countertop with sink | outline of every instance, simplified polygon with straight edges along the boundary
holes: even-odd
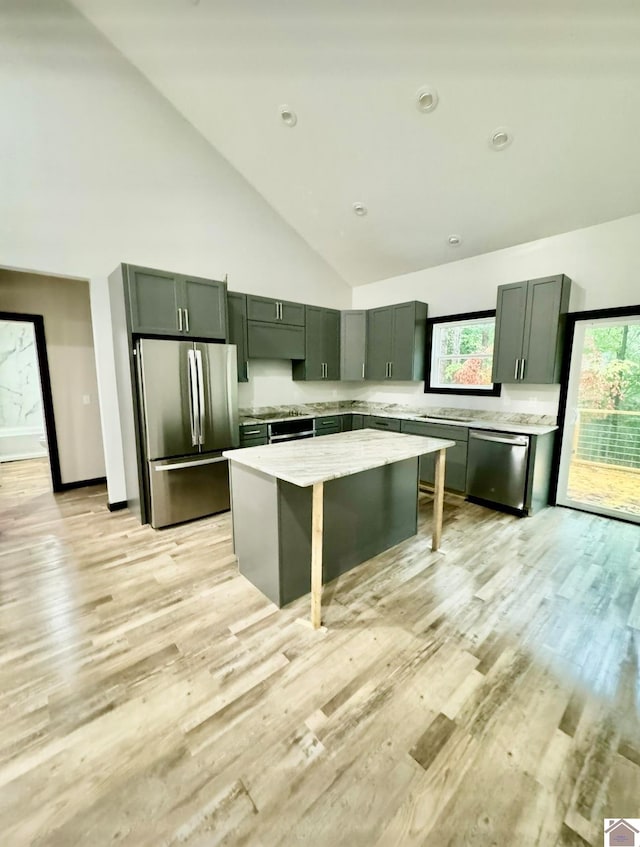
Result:
[[[465,410],[456,416],[457,410],[451,409],[451,415],[442,411],[430,414],[422,411],[369,404],[365,408],[363,403],[351,406],[310,405],[305,407],[270,407],[262,413],[258,410],[240,410],[240,424],[271,423],[301,417],[315,418],[349,414],[365,415],[423,422],[436,424],[506,432],[528,435],[543,435],[558,429],[557,424],[508,420],[508,415],[492,418],[488,412],[469,412]],[[539,419],[543,416],[528,416],[533,419]],[[527,416],[519,415],[520,419]]]

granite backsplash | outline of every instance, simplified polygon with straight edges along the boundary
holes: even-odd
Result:
[[[239,409],[240,419],[265,418],[285,418],[297,416],[319,416],[329,414],[346,414],[350,413],[375,415],[380,414],[391,416],[395,415],[425,415],[425,408],[401,404],[387,404],[343,400],[302,404],[291,404],[276,406],[247,407]],[[442,418],[457,418],[466,417],[476,420],[499,421],[505,423],[548,426],[554,426],[556,422],[556,415],[540,415],[502,412],[444,407],[429,407],[428,412],[430,416]]]

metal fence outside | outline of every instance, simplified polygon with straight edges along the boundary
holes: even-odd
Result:
[[[574,455],[577,460],[612,465],[620,467],[640,470],[640,412],[632,412],[613,410],[580,409],[574,437]]]

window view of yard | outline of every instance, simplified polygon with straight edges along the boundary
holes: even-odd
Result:
[[[433,327],[432,346],[431,380],[430,384],[432,388],[493,389],[492,374],[492,363],[495,327],[495,318],[490,318],[451,322],[435,323]]]
[[[575,501],[636,516],[640,515],[640,323],[621,322],[614,325],[586,327],[578,397],[578,415],[574,432],[573,453],[568,482],[568,496]]]

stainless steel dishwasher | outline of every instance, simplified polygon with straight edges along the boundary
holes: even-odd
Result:
[[[529,436],[504,433],[497,431],[473,430],[469,431],[467,477],[467,495],[471,498],[508,507],[522,512],[524,508],[529,450]]]

